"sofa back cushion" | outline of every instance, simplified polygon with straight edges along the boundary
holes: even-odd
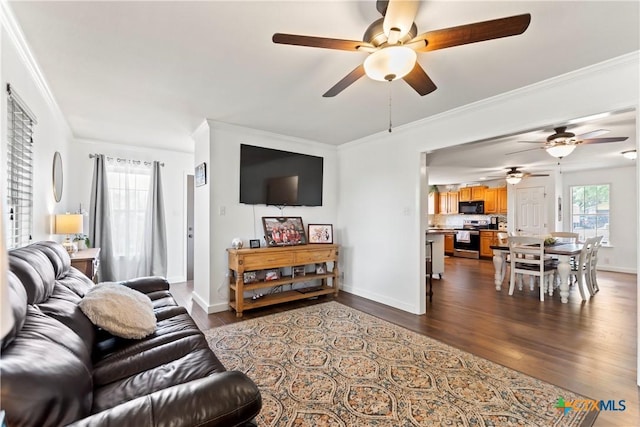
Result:
[[[55,284],[55,274],[54,269],[48,257],[40,250],[32,245],[9,251],[9,268],[20,280],[26,291],[28,304],[38,304],[48,299],[53,292]]]
[[[9,301],[11,305],[11,309],[13,314],[14,323],[12,327],[2,339],[1,349],[3,349],[11,343],[22,327],[25,320],[27,309],[27,296],[24,288],[17,277],[13,272],[9,271],[7,276],[9,288]]]

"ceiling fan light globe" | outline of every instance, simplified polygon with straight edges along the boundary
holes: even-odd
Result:
[[[522,177],[520,176],[510,175],[506,177],[506,182],[513,185],[517,184],[521,181]]]
[[[633,160],[637,159],[637,151],[635,150],[629,150],[621,153],[624,157],[628,159]]]
[[[559,143],[546,147],[547,153],[556,158],[562,158],[567,156],[573,152],[577,145],[571,144],[567,144],[563,142]]]
[[[377,51],[369,55],[364,62],[364,67],[366,75],[373,80],[382,81],[389,81],[401,78],[407,75],[415,66],[417,59],[417,54],[413,49],[403,46],[388,46]]]

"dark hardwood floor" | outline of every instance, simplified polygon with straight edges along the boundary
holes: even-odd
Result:
[[[582,303],[578,290],[572,285],[568,304],[561,304],[558,292],[540,303],[538,291],[515,291],[513,296],[508,296],[508,284],[498,293],[493,284],[493,266],[491,262],[449,257],[445,262],[445,273],[441,280],[434,280],[434,296],[425,315],[414,315],[342,291],[336,301],[505,366],[596,400],[625,400],[626,411],[601,411],[595,426],[640,426],[639,389],[636,384],[637,352],[636,275],[606,272],[598,272],[599,293],[588,301]],[[203,330],[218,326],[304,306],[332,300],[333,296],[325,296],[315,300],[304,300],[246,312],[243,318],[238,318],[230,311],[208,315],[191,301],[192,283],[172,284],[172,291],[178,302],[186,307]]]

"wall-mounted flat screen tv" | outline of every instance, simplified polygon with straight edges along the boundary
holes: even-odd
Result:
[[[280,206],[322,206],[323,174],[323,158],[320,157],[267,148],[241,144],[240,151],[240,203],[249,204],[260,204]]]

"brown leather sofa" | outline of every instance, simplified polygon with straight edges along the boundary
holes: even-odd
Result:
[[[147,295],[152,300],[157,321],[157,331],[141,340],[129,340],[116,337],[94,326],[78,307],[79,301],[94,284],[85,276],[70,265],[70,258],[62,246],[54,242],[40,242],[9,252],[9,290],[15,325],[2,341],[0,367],[1,389],[0,402],[8,426],[53,426],[73,424],[79,426],[251,426],[262,405],[260,394],[255,384],[241,372],[227,371],[208,346],[205,338],[185,309],[177,305],[170,293],[168,282],[160,277],[139,278],[121,283]]]

